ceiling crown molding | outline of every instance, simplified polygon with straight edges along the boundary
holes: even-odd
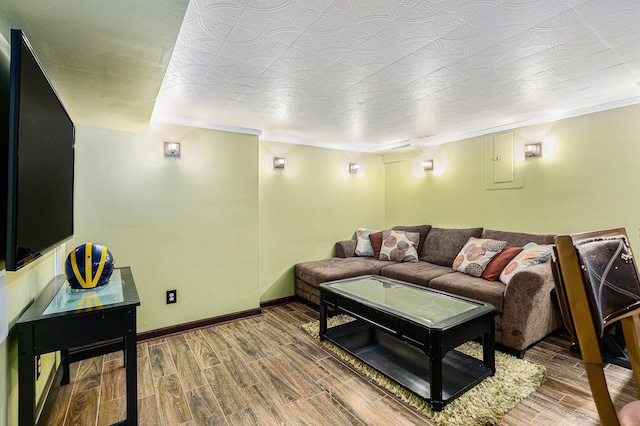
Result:
[[[263,132],[262,130],[249,128],[212,123],[180,119],[168,117],[154,116],[150,122],[181,125],[185,126],[223,131],[251,135],[261,136]]]

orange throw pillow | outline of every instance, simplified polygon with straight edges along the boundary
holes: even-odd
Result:
[[[374,254],[374,258],[379,261],[382,242],[382,233],[383,231],[373,233],[369,234],[369,239],[373,248]]]
[[[518,255],[523,249],[522,247],[507,247],[499,253],[489,262],[484,270],[481,275],[481,277],[489,281],[497,281],[502,271],[514,257]]]

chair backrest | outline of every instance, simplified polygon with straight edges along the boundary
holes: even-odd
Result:
[[[575,334],[577,338],[595,403],[603,425],[619,425],[616,413],[608,391],[603,369],[603,361],[601,353],[601,343],[605,327],[621,320],[636,383],[640,383],[640,349],[636,327],[640,310],[640,282],[637,271],[637,266],[624,228],[615,228],[607,230],[560,236],[555,237],[557,262],[559,269],[559,279],[556,283],[564,293]]]
[[[577,336],[574,328],[568,301],[566,294],[559,263],[557,259],[557,245],[553,245],[553,254],[550,262],[556,291],[558,305],[559,305],[563,323],[570,336],[572,347],[578,346],[577,340]]]

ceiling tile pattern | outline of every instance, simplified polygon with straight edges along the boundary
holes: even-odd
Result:
[[[188,5],[188,0],[69,0],[43,1],[29,0],[1,0],[0,5],[0,42],[10,41],[10,28],[20,28],[27,36],[48,77],[75,124],[132,131],[140,131],[148,127],[165,72]]]
[[[430,135],[441,139],[640,96],[640,0],[284,0],[191,0],[155,105],[154,118],[261,129],[264,138],[356,149],[376,149],[398,141]]]

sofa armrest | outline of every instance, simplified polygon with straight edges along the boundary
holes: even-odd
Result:
[[[555,287],[552,271],[549,262],[541,264],[532,266],[524,269],[514,275],[507,286],[505,291],[502,316],[502,343],[512,348],[522,351],[562,325],[562,320],[556,300],[550,295]]]
[[[355,251],[357,243],[357,240],[345,240],[336,242],[335,246],[336,252],[336,257],[342,258],[355,257]]]

